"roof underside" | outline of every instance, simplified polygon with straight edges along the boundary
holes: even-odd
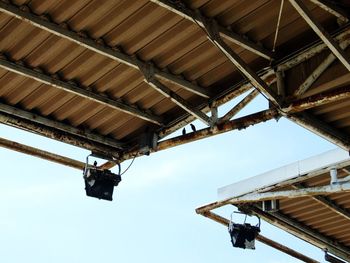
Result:
[[[219,189],[219,201],[198,208],[197,212],[218,222],[225,223],[225,219],[217,220],[217,215],[210,211],[226,205],[235,205],[242,211],[248,214],[252,213],[259,216],[264,220],[308,242],[341,258],[348,262],[350,258],[350,234],[347,230],[350,226],[350,192],[348,188],[350,176],[350,159],[346,152],[336,149],[320,155],[285,166],[251,178],[229,185]],[[263,208],[262,204],[263,200],[278,200],[280,208],[271,211]],[[337,170],[338,183],[331,184],[330,170]]]
[[[221,30],[227,30],[223,37],[228,49],[239,55],[245,65],[256,74],[271,73],[273,81],[266,80],[266,89],[277,93],[273,68],[277,67],[293,54],[302,53],[308,47],[322,44],[317,35],[288,1],[283,5],[276,44],[274,42],[280,6],[280,0],[233,1],[212,0],[186,1],[146,1],[80,0],[74,1],[32,0],[26,1],[0,2],[0,104],[1,122],[115,157],[135,149],[142,152],[144,140],[149,146],[147,134],[156,135],[157,140],[198,118],[208,125],[219,124],[202,113],[209,111],[213,104],[219,105],[241,94],[238,90],[251,78],[239,71],[234,63],[208,37],[209,27],[204,29],[195,17],[192,19],[165,6],[175,5],[181,12],[199,14],[210,24],[217,24],[221,35]],[[349,72],[341,62],[335,61],[309,89],[298,97],[292,96],[305,79],[331,52],[324,47],[311,58],[284,70],[285,91],[279,103],[271,104],[279,110],[291,103],[319,93],[344,88],[347,95],[326,104],[322,103],[308,107],[307,117],[299,114],[307,109],[298,110],[297,122],[307,127],[311,122],[312,130],[323,137],[326,129],[336,139],[332,141],[345,148],[349,145],[350,119],[348,108],[350,101],[348,96]],[[348,41],[348,24],[339,25],[335,16],[310,1],[304,1],[308,10],[328,33],[343,34],[337,41]],[[259,51],[248,50],[240,41],[246,41]],[[319,123],[329,125],[331,129],[320,128]],[[340,5],[344,10],[345,2],[339,1]],[[232,40],[231,33],[240,40]],[[278,113],[288,117],[283,110]]]

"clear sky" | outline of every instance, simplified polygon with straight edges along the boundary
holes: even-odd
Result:
[[[297,262],[297,260],[257,242],[255,251],[242,250],[232,247],[227,229],[221,225],[196,214],[194,208],[216,200],[216,192],[218,188],[240,180],[334,148],[335,146],[285,119],[281,119],[277,122],[273,120],[244,130],[231,132],[136,159],[134,163],[115,190],[113,202],[103,201],[85,196],[82,172],[74,169],[1,148],[0,199],[1,214],[0,221],[0,263],[15,262],[55,262],[150,262],[155,263],[174,262],[266,262],[270,263],[285,262]],[[1,125],[0,136],[84,161],[88,152],[68,145]],[[317,259],[322,261],[323,252],[262,222],[262,234]],[[260,97],[254,104],[246,109],[245,113],[267,105]],[[228,209],[223,212],[227,218],[232,212]],[[126,168],[129,162],[122,163],[122,171]],[[238,215],[234,217],[238,221],[244,219]]]

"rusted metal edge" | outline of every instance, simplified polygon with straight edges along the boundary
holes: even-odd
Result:
[[[70,29],[68,23],[64,22],[60,24],[56,24],[54,21],[50,21],[50,17],[48,16],[44,19],[32,12],[27,5],[18,6],[0,1],[0,11],[16,18],[22,21],[29,23],[34,26],[75,43],[76,44],[113,60],[134,68],[138,69],[137,61],[142,64],[146,64],[147,62],[142,61],[134,56],[129,55],[122,51],[118,46],[114,47],[108,46],[103,39],[93,39],[86,34],[80,34]],[[166,80],[176,84],[185,89],[193,93],[206,98],[210,98],[210,92],[206,89],[190,82],[178,75],[174,75],[167,69],[160,69],[155,66],[155,76]]]
[[[83,130],[64,123],[47,118],[32,112],[20,109],[0,102],[0,112],[4,113],[24,119],[33,123],[34,124],[40,124],[49,127],[53,128],[58,131],[61,131],[77,136],[99,143],[106,146],[111,147],[118,149],[123,149],[125,146],[125,144],[117,140],[100,135],[92,132],[88,130]]]
[[[234,130],[239,130],[244,129],[250,126],[276,118],[280,117],[280,113],[274,109],[270,109],[251,114],[251,115],[235,119],[225,123],[217,124],[212,127],[207,128],[203,129],[184,135],[165,140],[158,142],[156,147],[147,149],[147,154],[160,151],[187,143],[213,136],[219,134],[227,132]],[[124,151],[118,160],[119,162],[144,155],[146,152],[138,147],[133,148],[128,151]],[[100,167],[104,169],[108,169],[114,166],[116,164],[113,162],[107,162]]]
[[[73,135],[69,133],[50,127],[25,119],[20,118],[0,111],[0,123],[1,123],[17,128],[21,129],[44,136],[53,139],[85,149],[89,150],[93,152],[98,153],[104,156],[111,156],[116,159],[119,158],[120,151],[110,146],[107,146],[83,137],[77,135]]]
[[[75,84],[65,81],[56,78],[38,70],[33,69],[27,66],[22,62],[18,61],[17,63],[13,62],[9,59],[7,55],[2,55],[4,56],[0,56],[0,67],[12,72],[19,74],[55,88],[60,89],[84,98],[123,112],[142,119],[156,124],[161,126],[163,121],[161,117],[155,115],[144,110],[139,109],[136,105],[128,104],[119,100],[110,98],[104,94],[99,94],[91,91],[91,89],[87,87],[81,87]]]
[[[319,263],[319,262],[311,258],[288,247],[270,239],[260,234],[259,234],[256,239],[262,243],[278,250],[282,252],[300,260],[307,263]],[[221,224],[227,227],[228,227],[230,221],[227,219],[216,214],[216,213],[209,211],[207,211],[201,214],[201,215]]]
[[[283,112],[290,113],[294,113],[299,112],[319,106],[329,103],[334,102],[341,100],[350,98],[350,86],[344,86],[346,87],[342,87],[327,91],[317,94],[301,99],[292,102],[287,106],[282,109]]]
[[[155,150],[151,150],[151,152],[155,151],[159,151],[174,147],[180,145],[198,140],[209,137],[219,134],[234,130],[241,130],[253,125],[279,117],[279,112],[274,109],[270,109],[251,114],[251,115],[235,119],[231,121],[224,123],[215,125],[211,127],[203,129],[184,135],[176,137],[166,140],[158,142],[157,146]],[[138,155],[138,150],[128,152],[124,152],[122,159],[124,160],[129,159],[135,156],[135,154]]]
[[[319,186],[312,187],[300,188],[293,190],[288,190],[268,192],[258,193],[255,192],[242,195],[242,196],[231,198],[229,200],[225,200],[225,203],[230,204],[240,204],[264,201],[269,200],[276,200],[284,198],[292,199],[294,198],[307,197],[312,196],[325,195],[342,192],[343,193],[350,192],[350,182],[345,182],[337,184],[333,185]]]
[[[83,170],[85,166],[85,163],[76,160],[63,156],[46,151],[36,148],[29,146],[13,141],[5,139],[0,137],[0,146],[8,149],[29,155],[33,156],[66,166],[80,170]]]
[[[229,41],[234,43],[268,60],[270,60],[275,56],[273,52],[266,49],[260,45],[257,44],[247,38],[240,35],[234,32],[230,29],[228,29],[222,26],[219,26],[219,32],[221,36]],[[196,23],[203,27],[202,21],[198,15],[195,11],[188,8],[182,2],[174,3],[174,1],[162,0],[150,0],[154,3],[188,20]],[[214,18],[209,18],[212,20]]]
[[[287,217],[279,212],[270,213],[264,212],[259,208],[255,206],[249,205],[245,205],[243,206],[239,206],[240,209],[246,210],[252,212],[260,217],[265,221],[280,228],[285,231],[311,244],[324,250],[328,249],[327,250],[331,253],[347,261],[347,263],[350,259],[350,249],[347,247],[335,241],[304,225],[297,221]]]

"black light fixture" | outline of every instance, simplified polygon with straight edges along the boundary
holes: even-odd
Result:
[[[257,217],[258,219],[258,224],[255,226],[250,225],[252,224],[246,223],[247,214],[245,214],[245,219],[243,224],[238,224],[233,222],[232,219],[232,214],[231,216],[231,220],[229,224],[228,230],[230,234],[233,247],[236,247],[246,249],[255,249],[255,240],[258,235],[260,231],[260,226],[261,222],[259,217]],[[233,212],[236,213],[241,213],[239,212]]]
[[[110,170],[102,169],[98,169],[96,161],[94,166],[88,165],[88,161],[89,155],[86,159],[86,164],[84,170],[84,176],[86,195],[92,197],[100,199],[112,201],[114,187],[118,185],[121,180],[120,171],[120,165],[118,165],[119,170],[118,174],[113,174]]]

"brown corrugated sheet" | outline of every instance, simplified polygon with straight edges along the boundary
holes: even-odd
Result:
[[[211,96],[208,100],[184,89],[179,85],[162,80],[160,81],[195,107],[202,107],[215,97],[244,79],[235,66],[208,40],[206,32],[193,21],[184,18],[157,4],[147,1],[79,0],[75,1],[33,0],[31,1],[14,1],[13,5],[27,12],[31,12],[69,29],[84,38],[84,34],[111,48],[115,47],[129,55],[135,56],[201,87],[210,92]],[[13,61],[20,62],[27,67],[42,71],[46,74],[68,82],[75,83],[82,88],[128,103],[161,117],[166,125],[185,118],[188,113],[144,82],[144,78],[140,71],[45,30],[34,26],[30,23],[0,12],[0,51]],[[161,126],[91,100],[0,68],[0,98],[5,103],[77,127],[85,129],[126,142],[138,137],[146,130],[159,131]],[[184,6],[197,10],[209,18],[214,18],[223,26],[227,27],[272,51],[280,3],[278,0],[234,1],[210,0],[212,1],[183,1]],[[286,1],[283,9],[276,50],[276,59],[281,59],[318,40],[316,35],[290,4]],[[328,104],[313,110],[315,114],[337,128],[350,132],[350,117],[347,113],[348,100],[338,103]],[[271,62],[235,44],[226,42],[253,70],[260,71],[269,66]],[[318,21],[330,32],[338,28],[335,17],[310,2],[306,1],[307,6]],[[320,80],[306,94],[311,95],[329,89],[328,80]],[[343,66],[339,65],[342,71],[337,71],[340,78],[347,73]],[[306,76],[300,73],[300,69],[296,69],[297,75]],[[348,77],[341,85],[348,85]],[[338,87],[338,83],[330,88]]]

